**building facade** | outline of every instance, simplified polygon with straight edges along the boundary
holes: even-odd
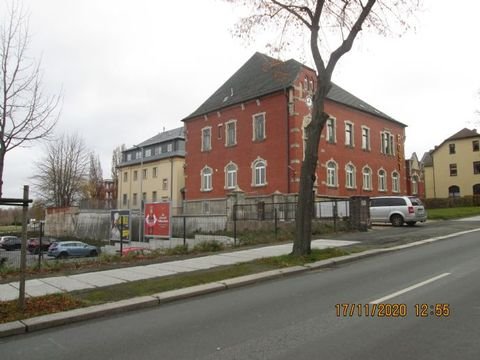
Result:
[[[182,207],[183,191],[185,185],[184,176],[185,150],[184,129],[181,127],[176,129],[163,132],[145,141],[122,152],[122,160],[118,167],[118,208],[125,209],[141,209],[142,203],[151,202],[171,201],[174,212]]]
[[[421,198],[425,198],[425,186],[423,168],[422,164],[419,160],[417,154],[414,152],[410,158],[406,160],[406,191],[407,195],[417,196]]]
[[[184,120],[186,132],[186,188],[185,197],[187,201],[225,198],[230,191],[240,189],[248,196],[263,196],[275,193],[290,194],[298,193],[305,138],[304,127],[309,124],[311,101],[316,84],[316,72],[294,60],[284,62],[256,52],[246,63],[194,112]],[[354,195],[400,194],[406,192],[406,176],[404,151],[405,125],[376,109],[333,83],[325,105],[325,111],[331,115],[323,131],[319,147],[319,161],[316,177],[316,195],[323,197],[348,197]]]
[[[427,198],[441,198],[480,195],[480,136],[475,129],[472,130],[465,128],[445,140],[433,150],[425,154],[422,160],[424,164],[426,195]]]

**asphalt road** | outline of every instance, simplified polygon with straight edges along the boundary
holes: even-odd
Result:
[[[480,260],[480,231],[459,237],[370,258],[332,269],[314,272],[186,300],[150,309],[0,340],[0,352],[2,359],[259,359],[478,359],[480,355]],[[373,310],[375,301],[405,309],[408,313],[381,317],[380,306]],[[350,314],[351,306],[344,316],[342,305],[338,317],[336,304],[360,304],[363,312],[361,317],[357,308]],[[427,304],[425,317],[416,314],[415,304]],[[440,304],[441,316],[432,315],[430,305]],[[365,309],[369,310],[371,316],[365,316]]]

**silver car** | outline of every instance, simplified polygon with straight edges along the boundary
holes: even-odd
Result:
[[[60,258],[77,257],[81,257],[98,256],[98,249],[94,246],[78,241],[63,241],[61,242],[56,242],[52,243],[49,248],[47,254],[50,257]]]
[[[385,196],[381,197],[374,197],[370,198],[370,219],[372,223],[390,223],[394,226],[401,226],[405,223],[410,226],[414,225],[418,222],[425,222],[427,219],[427,213],[423,204],[420,199],[412,196]]]

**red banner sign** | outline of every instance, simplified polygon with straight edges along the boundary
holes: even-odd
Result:
[[[170,238],[171,232],[170,202],[163,202],[161,203],[149,203],[145,204],[144,231],[145,237],[161,237]]]

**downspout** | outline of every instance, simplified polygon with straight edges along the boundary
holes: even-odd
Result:
[[[287,194],[291,194],[290,183],[290,176],[289,178],[290,170],[290,136],[289,119],[290,115],[289,106],[289,89],[285,87],[284,91],[286,100],[286,135],[287,140],[286,149],[286,155],[287,161],[286,168],[287,190]]]

